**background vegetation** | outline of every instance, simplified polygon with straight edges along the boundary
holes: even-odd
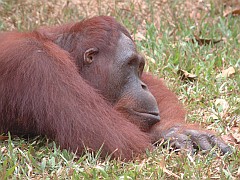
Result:
[[[66,150],[60,151],[54,142],[39,137],[27,140],[23,139],[0,136],[0,179],[126,179],[240,179],[240,154],[239,150],[240,138],[240,35],[239,0],[134,0],[123,1],[117,0],[113,1],[107,0],[44,0],[40,1],[30,0],[0,0],[0,31],[16,30],[23,31],[31,30],[43,25],[54,25],[72,21],[77,21],[97,15],[110,15],[115,17],[128,28],[135,40],[139,50],[146,57],[147,63],[145,71],[149,71],[160,77],[165,79],[167,85],[175,92],[188,111],[187,121],[200,123],[205,128],[216,131],[226,141],[233,147],[233,154],[222,156],[216,149],[206,154],[201,153],[191,156],[185,152],[175,153],[166,148],[160,146],[153,152],[147,152],[145,157],[129,162],[102,160],[96,155],[88,153],[79,159],[75,154],[67,152]]]

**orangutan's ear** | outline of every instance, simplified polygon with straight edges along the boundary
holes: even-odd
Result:
[[[84,64],[88,65],[86,64],[90,64],[94,61],[95,55],[100,51],[96,48],[91,48],[87,49],[84,53]]]

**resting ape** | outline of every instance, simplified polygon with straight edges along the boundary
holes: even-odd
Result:
[[[44,135],[58,142],[60,146],[81,153],[85,146],[94,151],[99,149],[103,144],[102,151],[103,155],[113,153],[113,157],[120,157],[124,159],[130,159],[132,155],[141,153],[150,148],[152,143],[162,138],[171,140],[177,148],[186,148],[192,150],[197,146],[202,149],[208,149],[216,145],[224,152],[230,151],[229,147],[220,139],[216,138],[212,133],[201,129],[196,125],[189,125],[184,122],[185,113],[174,94],[165,87],[160,80],[143,73],[144,63],[143,57],[138,54],[134,43],[126,29],[110,17],[99,16],[78,23],[49,28],[43,28],[29,33],[6,32],[0,34],[0,133],[10,132],[17,135]]]

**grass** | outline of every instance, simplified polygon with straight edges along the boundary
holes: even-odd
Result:
[[[86,153],[83,157],[78,157],[74,154],[58,148],[54,142],[38,137],[34,139],[22,139],[9,137],[8,141],[0,141],[1,146],[0,153],[0,179],[240,179],[240,154],[239,150],[240,136],[240,58],[239,54],[240,46],[240,17],[222,16],[227,9],[233,8],[237,5],[228,1],[215,1],[211,0],[197,1],[177,0],[179,1],[151,0],[126,1],[126,2],[102,0],[80,1],[61,1],[53,0],[49,1],[17,0],[0,0],[0,31],[17,29],[21,31],[31,30],[42,25],[52,25],[72,21],[78,21],[86,17],[91,17],[95,15],[111,15],[115,17],[127,27],[136,41],[138,49],[145,55],[147,62],[145,70],[165,79],[167,84],[177,95],[188,111],[187,121],[200,123],[203,127],[215,131],[225,139],[233,147],[233,155],[220,156],[216,149],[206,154],[201,153],[191,156],[185,152],[175,153],[161,146],[152,152],[147,152],[146,157],[130,162],[124,162],[106,159],[102,161],[97,154]],[[186,80],[180,81],[179,68],[197,76],[195,81]],[[223,40],[219,43],[200,46],[197,42],[195,36],[204,39]],[[219,77],[220,73],[232,66],[236,70],[231,76]]]

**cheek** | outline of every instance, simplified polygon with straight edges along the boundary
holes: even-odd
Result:
[[[128,76],[128,72],[125,71],[120,68],[121,66],[122,65],[114,64],[110,64],[109,66],[108,77],[107,76],[108,81],[103,85],[107,87],[107,92],[115,102],[120,97],[121,97],[122,92],[124,91],[125,87],[127,84],[129,80]]]
[[[97,65],[93,64],[89,65],[91,66],[85,66],[80,73],[81,77],[85,80],[86,80],[88,84],[98,90],[102,91],[108,83],[107,69],[106,68],[102,68]]]

